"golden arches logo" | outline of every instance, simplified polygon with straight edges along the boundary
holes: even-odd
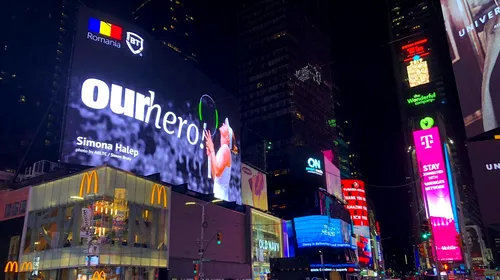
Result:
[[[21,266],[21,269],[19,270],[18,262],[16,261],[10,261],[5,265],[4,272],[7,273],[11,272],[16,273],[20,271],[22,272],[29,271],[33,271],[33,267],[32,262],[23,262]]]
[[[33,271],[33,266],[32,262],[23,262],[21,266],[20,272],[21,271],[31,271],[29,272]]]
[[[92,280],[106,280],[106,273],[103,271],[95,271],[92,276]]]
[[[18,272],[18,265],[17,261],[11,262],[13,261],[9,261],[5,266],[4,271],[5,273],[10,272]]]
[[[157,195],[157,203],[159,206],[161,202],[162,192],[163,194],[163,207],[166,208],[167,206],[167,195],[166,191],[165,186],[160,185],[158,184],[154,184],[152,189],[150,198],[150,202],[153,206],[155,203],[155,192]],[[156,193],[155,191],[156,189]]]
[[[92,179],[94,179],[94,186],[93,184],[94,190],[94,194],[97,194],[99,189],[98,182],[98,176],[96,170],[92,170],[94,171],[86,172],[84,173],[81,180],[79,192],[79,196],[82,197],[84,196],[84,186],[86,186],[86,194],[89,194],[91,191]]]

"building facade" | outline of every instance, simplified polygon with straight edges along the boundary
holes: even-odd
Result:
[[[19,270],[19,278],[28,279],[31,275],[50,278],[79,279],[94,273],[101,273],[107,277],[123,275],[127,280],[139,275],[151,279],[161,271],[168,269],[168,256],[171,189],[162,185],[110,167],[97,168],[32,187],[21,241],[19,263],[31,263],[32,267]]]

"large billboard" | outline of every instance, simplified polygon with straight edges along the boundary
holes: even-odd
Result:
[[[443,155],[443,150],[438,127],[433,127],[428,129],[415,131],[413,133],[414,142],[416,150],[416,156],[420,174],[422,191],[425,201],[427,213],[431,224],[433,237],[437,253],[437,259],[440,261],[462,261],[462,254],[460,248],[456,242],[458,234],[456,227],[450,195],[450,187],[446,173],[446,167]]]
[[[341,181],[344,198],[347,202],[346,207],[350,214],[354,227],[355,234],[360,234],[366,237],[370,237],[369,231],[369,227],[368,210],[365,191],[364,182],[360,180],[350,179],[345,179]]]
[[[298,218],[294,218],[294,225],[298,248],[311,247],[320,247],[324,246],[329,247],[340,247],[351,248],[351,230],[349,224],[339,219],[335,219],[322,215],[313,215]]]
[[[485,225],[500,224],[500,203],[498,203],[498,197],[500,197],[500,140],[487,140],[489,141],[472,142],[467,144],[472,173],[474,180],[474,185],[478,198],[483,222]]]
[[[451,56],[465,124],[468,136],[471,137],[498,127],[500,119],[500,103],[497,96],[500,89],[497,63],[500,50],[500,38],[497,30],[500,20],[500,8],[497,0],[486,0],[482,1],[470,0],[440,0],[443,12]]]
[[[242,203],[246,205],[252,206],[259,209],[267,211],[268,209],[267,183],[266,174],[265,174],[250,166],[246,164],[242,163],[241,166],[242,171],[241,174],[242,186],[241,190],[242,194]]]
[[[156,41],[146,32],[127,22],[81,7],[79,13],[72,60],[71,76],[67,101],[61,160],[68,163],[94,166],[109,164],[142,175],[159,173],[162,181],[172,184],[187,184],[190,190],[202,193],[213,193],[217,198],[241,203],[239,140],[239,116],[237,99],[216,85],[175,52],[180,50],[165,42]]]
[[[326,189],[328,193],[336,197],[342,201],[344,200],[342,190],[341,182],[340,169],[336,167],[333,163],[334,156],[333,151],[329,150],[327,151],[323,151],[324,159],[325,178],[326,182]]]

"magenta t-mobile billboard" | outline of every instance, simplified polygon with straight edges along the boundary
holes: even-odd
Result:
[[[456,238],[458,234],[456,230],[450,195],[450,191],[446,172],[446,168],[443,156],[442,144],[440,138],[438,127],[434,127],[429,129],[414,131],[413,136],[416,149],[416,155],[420,173],[422,190],[426,203],[429,220],[431,224],[434,242],[437,252],[437,259],[440,261],[462,261],[462,256],[461,251],[457,243]]]

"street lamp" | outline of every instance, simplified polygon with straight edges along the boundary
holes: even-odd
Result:
[[[203,265],[204,245],[204,229],[208,226],[205,221],[205,206],[206,206],[211,203],[218,203],[224,201],[220,199],[215,199],[211,201],[203,203],[195,202],[194,201],[188,202],[185,203],[186,206],[192,205],[196,205],[201,207],[202,209],[202,214],[201,221],[202,219],[201,226],[201,232],[200,237],[199,248],[198,253],[200,257],[200,264],[198,274],[201,277],[203,277]]]

